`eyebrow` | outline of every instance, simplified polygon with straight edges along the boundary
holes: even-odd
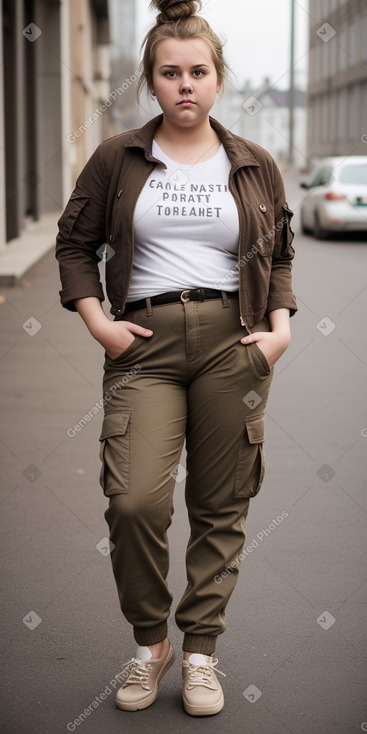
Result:
[[[169,64],[165,64],[158,68],[160,68],[160,69],[165,68],[169,68],[176,69],[180,67],[177,65]],[[206,64],[196,64],[198,65],[194,65],[191,67],[192,69],[205,67],[207,68],[211,68]]]

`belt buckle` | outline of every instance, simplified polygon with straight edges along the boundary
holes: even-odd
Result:
[[[180,295],[180,298],[183,303],[190,301],[190,290],[189,289],[183,290]]]

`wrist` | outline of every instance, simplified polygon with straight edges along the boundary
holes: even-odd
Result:
[[[288,326],[281,326],[283,327],[278,327],[271,329],[271,332],[276,335],[286,340],[290,340],[291,334],[290,327]]]
[[[289,346],[290,341],[291,337],[290,330],[286,331],[282,329],[277,329],[271,332],[275,335],[278,345],[285,349]]]
[[[104,338],[102,337],[106,334],[106,330],[111,321],[103,312],[101,314],[95,315],[88,325],[88,328],[92,336],[99,342]]]

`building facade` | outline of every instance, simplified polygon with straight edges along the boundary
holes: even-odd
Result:
[[[0,122],[0,187],[1,191],[0,212],[0,250],[6,251],[15,240],[19,241],[31,223],[42,222],[42,218],[62,210],[73,188],[76,176],[100,140],[109,135],[108,114],[102,114],[101,106],[109,91],[109,46],[108,1],[102,0],[0,0]]]
[[[138,53],[136,33],[136,21],[137,9],[135,0],[110,0],[111,28],[111,87],[117,89],[125,84],[124,95],[119,95],[111,111],[111,119],[113,123],[115,134],[137,127],[141,124],[141,116],[137,105],[135,93],[138,76]]]
[[[307,145],[309,159],[330,155],[367,155],[367,4],[365,0],[310,0],[310,36]]]
[[[282,170],[289,166],[289,129],[290,123],[289,100],[289,91],[275,88],[267,77],[259,88],[252,88],[249,82],[241,91],[227,86],[226,91],[214,106],[212,114],[235,133],[260,145],[270,152]],[[304,168],[306,160],[306,133],[307,129],[306,96],[302,90],[295,90],[293,165],[299,168]]]

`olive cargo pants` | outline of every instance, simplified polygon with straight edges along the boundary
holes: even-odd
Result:
[[[165,639],[172,598],[166,580],[169,568],[167,530],[172,520],[175,473],[185,471],[178,465],[185,439],[187,456],[185,495],[191,532],[186,551],[187,587],[176,609],[175,621],[184,634],[183,650],[211,655],[215,651],[216,637],[226,630],[225,609],[237,581],[240,565],[239,557],[245,540],[245,525],[250,499],[259,492],[264,472],[264,413],[273,373],[263,353],[256,343],[242,345],[239,340],[248,332],[240,323],[238,298],[223,298],[155,306],[126,313],[122,318],[153,330],[153,337],[137,337],[117,359],[105,358],[103,385],[105,412],[100,439],[101,483],[109,504],[105,514],[112,544],[111,561],[123,615],[133,626],[134,638],[139,645],[151,645]],[[264,318],[251,331],[270,331],[268,320]]]

